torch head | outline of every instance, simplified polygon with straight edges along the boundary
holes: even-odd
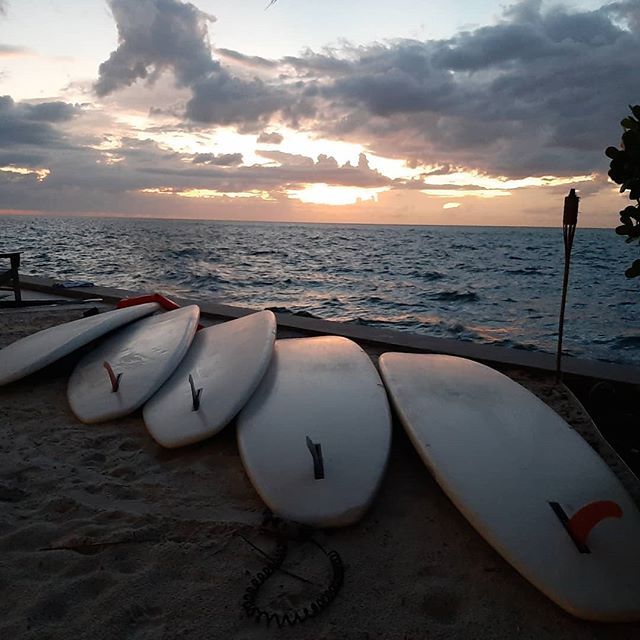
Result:
[[[565,197],[564,202],[563,225],[577,225],[579,197],[577,196],[574,188],[572,188],[567,196]]]

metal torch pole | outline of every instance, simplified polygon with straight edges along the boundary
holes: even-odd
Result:
[[[575,232],[577,224],[579,198],[576,194],[575,189],[572,188],[564,201],[563,224],[564,254],[564,271],[561,307],[559,320],[558,341],[556,364],[556,380],[558,383],[561,379],[561,361],[565,308],[569,277],[571,254]]]

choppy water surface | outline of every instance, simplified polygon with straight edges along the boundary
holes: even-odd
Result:
[[[0,251],[24,250],[22,272],[68,279],[86,279],[105,286],[153,291],[256,308],[266,307],[310,314],[322,318],[519,348],[554,352],[562,277],[563,249],[561,229],[328,225],[71,218],[0,217]],[[575,240],[565,332],[565,350],[573,355],[640,365],[640,279],[627,280],[622,271],[637,255],[637,249],[624,244],[611,230],[579,229]]]

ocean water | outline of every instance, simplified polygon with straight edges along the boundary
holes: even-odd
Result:
[[[131,219],[35,217],[0,217],[0,251],[23,250],[22,273],[69,279],[85,279],[101,285],[177,295],[228,304],[301,313],[320,318],[528,350],[555,351],[563,269],[562,229],[471,227],[397,226],[257,223]],[[627,245],[611,230],[578,229],[575,239],[565,326],[565,352],[580,357],[640,365],[640,279],[626,280],[623,271],[638,254],[637,248]]]

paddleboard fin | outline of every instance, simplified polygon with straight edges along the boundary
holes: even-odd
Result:
[[[593,528],[605,518],[613,517],[617,518],[622,517],[623,513],[621,508],[617,503],[610,501],[596,501],[583,506],[570,519],[558,502],[549,502],[549,504],[558,517],[576,546],[581,553],[591,553],[586,543],[588,537]]]
[[[122,299],[116,304],[116,308],[119,309],[150,303],[155,303],[165,310],[168,311],[176,310],[182,308],[177,303],[161,294],[157,293]],[[197,324],[197,330],[199,331],[205,327],[201,324]]]
[[[105,361],[104,360],[103,365],[107,372],[111,383],[113,394],[119,390],[120,381],[122,376],[122,373],[115,374],[112,367],[109,362]]]
[[[192,397],[192,411],[198,411],[200,407],[200,399],[202,391],[202,388],[196,390],[195,385],[193,378],[191,374],[189,374],[189,381]]]
[[[314,471],[314,476],[316,480],[321,479],[325,477],[323,460],[321,446],[319,443],[313,443],[311,439],[307,435],[306,440],[307,446],[311,454],[313,459]]]
[[[581,554],[589,554],[590,550],[583,541],[576,537],[570,527],[570,521],[568,516],[564,510],[558,502],[549,502],[548,504],[552,509]]]
[[[623,514],[622,510],[618,504],[612,501],[596,501],[588,504],[579,509],[570,519],[568,525],[574,536],[586,544],[586,541],[590,533],[595,526],[604,519],[609,518],[620,518]]]

